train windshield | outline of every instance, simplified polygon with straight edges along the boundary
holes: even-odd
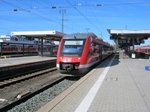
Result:
[[[61,51],[61,55],[64,56],[81,56],[82,53],[85,40],[81,39],[83,40],[79,39],[81,40],[78,39],[77,41],[77,39],[71,40],[64,39],[66,40],[63,40]]]

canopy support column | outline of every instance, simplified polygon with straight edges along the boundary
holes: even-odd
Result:
[[[134,45],[135,39],[133,37],[132,41],[133,51],[134,53]]]
[[[41,56],[43,56],[43,37],[41,37]]]

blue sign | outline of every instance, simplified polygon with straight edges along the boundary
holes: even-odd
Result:
[[[150,66],[145,66],[145,70],[148,71],[150,70]]]

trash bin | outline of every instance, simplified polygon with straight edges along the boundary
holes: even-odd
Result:
[[[135,58],[135,53],[132,53],[131,57],[134,58]]]

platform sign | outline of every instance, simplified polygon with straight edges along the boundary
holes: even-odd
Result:
[[[148,71],[150,70],[150,66],[145,66],[145,70]]]

